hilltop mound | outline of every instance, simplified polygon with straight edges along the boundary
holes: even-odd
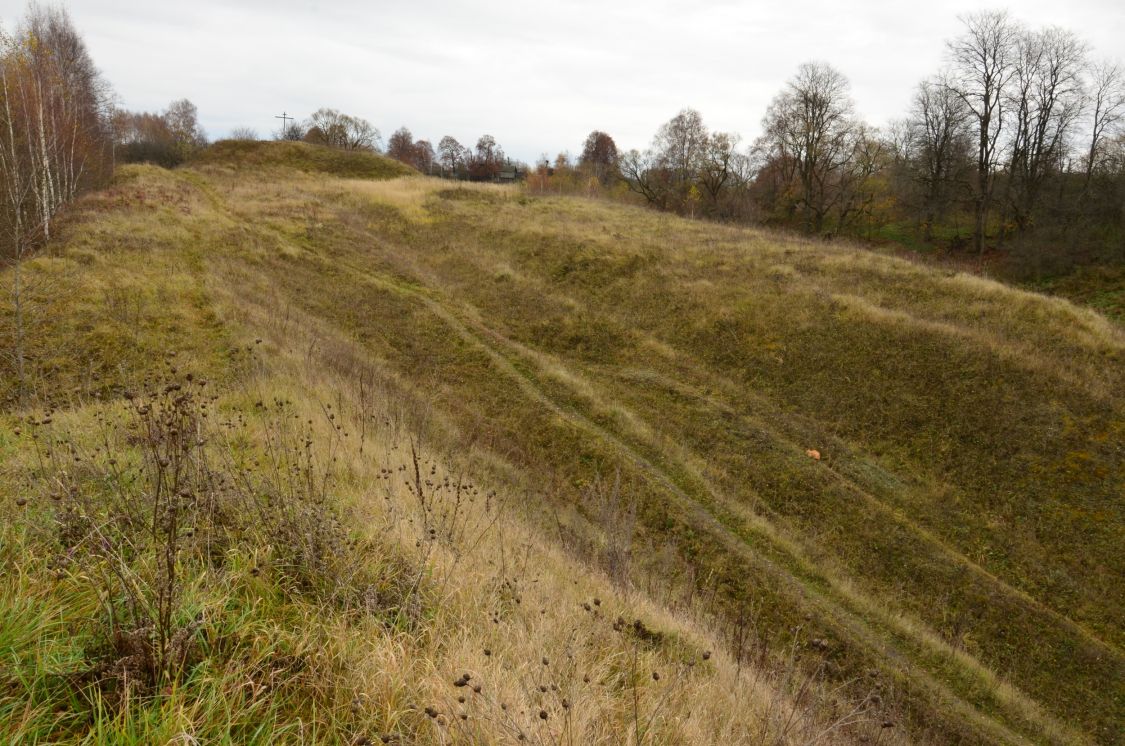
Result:
[[[398,161],[367,151],[348,151],[300,142],[280,141],[246,141],[224,140],[210,145],[197,157],[200,164],[233,167],[237,169],[287,168],[309,173],[323,174],[348,178],[375,179],[388,179],[417,173],[414,169]]]
[[[454,184],[424,177],[378,182],[306,176],[228,157],[229,168],[133,168],[71,210],[52,249],[26,265],[34,330],[27,355],[38,400],[7,405],[0,420],[0,557],[17,580],[0,590],[0,680],[32,683],[0,690],[1,737],[14,742],[133,733],[138,744],[181,737],[363,742],[381,734],[408,743],[756,743],[1109,744],[1117,740],[1125,693],[1125,568],[1118,547],[1125,522],[1125,332],[1093,311],[963,274],[934,270],[850,247],[686,220],[600,201],[527,195],[510,186]],[[213,511],[191,523],[175,639],[197,635],[168,688],[122,698],[121,671],[137,661],[141,625],[107,636],[105,593],[89,581],[139,565],[129,580],[161,576],[142,562],[148,534],[133,535],[128,560],[75,539],[93,527],[167,526],[125,519],[100,501],[135,511],[135,486],[181,460],[201,475],[173,498]],[[192,406],[200,378],[215,398],[162,427],[151,413]],[[273,143],[215,150],[278,155],[294,145]],[[2,369],[0,401],[13,401],[13,369]],[[12,338],[11,318],[0,316],[0,342]]]

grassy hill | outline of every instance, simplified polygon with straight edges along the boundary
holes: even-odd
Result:
[[[227,144],[178,172],[134,167],[70,212],[62,236],[29,266],[32,397],[20,399],[10,369],[1,382],[0,552],[10,575],[0,592],[0,725],[9,742],[167,743],[185,733],[207,742],[328,742],[739,743],[1116,743],[1125,717],[1125,567],[1120,550],[1125,504],[1125,332],[1100,315],[1055,299],[854,249],[579,199],[528,197],[513,187],[465,186],[397,173],[392,163],[367,155],[362,168],[307,145]],[[11,349],[12,316],[5,310],[0,341]]]
[[[252,170],[258,172],[271,169],[292,169],[308,174],[324,174],[332,176],[380,180],[416,174],[414,169],[398,161],[364,151],[348,151],[297,142],[224,140],[214,143],[198,155],[196,163],[238,170]]]

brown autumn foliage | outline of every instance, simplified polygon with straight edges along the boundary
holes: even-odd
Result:
[[[112,168],[107,110],[108,90],[65,10],[32,7],[14,33],[0,36],[0,162],[3,183],[1,217],[3,224],[0,253],[7,257],[19,256],[33,240],[50,237],[52,218],[58,210],[84,190],[105,181]]]

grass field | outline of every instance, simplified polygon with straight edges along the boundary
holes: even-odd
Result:
[[[1117,743],[1125,717],[1125,567],[1120,549],[1125,505],[1125,332],[1111,320],[1067,302],[853,248],[713,225],[593,200],[528,196],[515,188],[455,185],[305,146],[222,145],[190,169],[129,168],[70,213],[62,236],[29,265],[34,398],[19,400],[10,371],[0,385],[4,560],[12,578],[0,594],[0,718],[9,742],[173,742],[184,733],[209,743],[336,741],[602,743]],[[211,385],[214,437],[205,439],[208,493],[261,517],[246,524],[211,512],[184,544],[173,628],[198,641],[191,664],[164,670],[147,687],[121,682],[121,652],[102,654],[108,633],[115,562],[159,581],[159,552],[82,552],[62,539],[75,514],[104,517],[118,484],[107,458],[136,464],[141,495],[154,462],[123,421],[166,405],[164,387],[188,371]],[[260,507],[275,492],[301,510]],[[12,337],[10,313],[0,320],[6,350]]]

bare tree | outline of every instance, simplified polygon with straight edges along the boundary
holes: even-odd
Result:
[[[1105,160],[1105,145],[1111,138],[1113,129],[1125,120],[1125,71],[1120,64],[1104,61],[1093,64],[1090,69],[1089,117],[1089,142],[1085,157],[1085,176],[1083,193],[1088,192],[1092,176]]]
[[[468,166],[469,178],[476,181],[490,181],[496,178],[500,172],[504,157],[503,151],[493,136],[485,134],[478,139],[475,150],[470,156]]]
[[[653,148],[659,166],[667,172],[669,178],[677,192],[682,192],[695,182],[709,139],[708,132],[700,113],[693,109],[683,109],[674,117],[660,127],[654,139]]]
[[[707,139],[699,165],[698,180],[709,202],[714,213],[720,217],[724,217],[724,210],[721,203],[724,195],[731,187],[740,184],[740,155],[737,151],[739,136],[731,133],[715,132]]]
[[[103,181],[112,171],[112,151],[109,90],[99,76],[81,38],[65,11],[32,6],[13,36],[0,31],[0,222],[0,259],[12,266],[11,295],[14,313],[14,337],[11,357],[21,399],[27,392],[27,310],[23,262],[38,242],[50,239],[52,218],[82,191]]]
[[[879,195],[874,177],[885,168],[890,159],[889,149],[877,130],[862,123],[857,123],[854,132],[850,157],[846,159],[835,180],[834,189],[837,194],[835,201],[836,226],[834,232],[838,234],[848,227],[865,218],[869,224],[875,213],[873,207]]]
[[[435,151],[431,143],[427,140],[417,140],[414,145],[414,166],[421,172],[427,174],[432,174],[435,161]]]
[[[303,139],[309,142],[345,150],[377,150],[380,135],[378,129],[365,119],[342,113],[338,110],[325,107],[318,110],[312,114],[304,125]]]
[[[466,156],[465,149],[456,139],[451,136],[447,135],[440,140],[438,147],[438,155],[443,171],[447,171],[455,177],[464,164]]]
[[[13,87],[8,76],[15,43],[5,35],[3,62],[0,66],[4,111],[3,147],[0,151],[0,171],[3,175],[3,217],[5,224],[6,259],[12,266],[11,296],[14,314],[14,334],[12,355],[18,386],[17,395],[21,400],[26,393],[26,331],[23,268],[23,263],[30,249],[30,241],[34,234],[35,212],[31,205],[35,176],[32,164],[24,160],[17,131],[19,124],[13,105]]]
[[[330,147],[343,148],[345,139],[343,119],[344,115],[336,109],[324,107],[314,112],[307,121],[305,128],[306,132],[304,139],[315,144],[325,145]]]
[[[256,130],[250,127],[237,127],[232,129],[229,135],[229,139],[231,140],[252,142],[260,139]]]
[[[1050,173],[1062,171],[1067,136],[1081,113],[1084,101],[1082,74],[1086,64],[1086,45],[1070,32],[1055,27],[1040,31],[1026,31],[1017,36],[1015,69],[1007,95],[1014,126],[1009,165],[1009,199],[1017,227],[1022,232],[1028,229],[1044,183]]]
[[[387,142],[386,155],[404,163],[413,164],[414,160],[414,140],[411,131],[405,127],[401,127],[393,133],[392,133]]]
[[[497,158],[501,151],[494,137],[488,134],[484,134],[478,139],[475,150],[475,155],[478,160],[489,162]]]
[[[806,230],[823,232],[826,218],[840,200],[839,183],[844,170],[854,153],[857,122],[847,80],[841,73],[825,63],[803,63],[796,75],[772,101],[763,122],[764,134],[755,146],[764,160],[777,162],[781,181],[795,180],[795,189],[783,189],[779,194],[792,194],[795,200],[794,208],[800,211]]]
[[[579,164],[601,183],[606,184],[617,174],[619,157],[616,144],[612,137],[603,131],[595,130],[588,135],[584,143],[583,150],[579,158]]]
[[[951,87],[970,110],[976,131],[976,177],[974,187],[974,248],[982,255],[987,219],[992,203],[996,171],[1000,164],[1001,136],[1004,129],[1005,92],[1016,70],[1016,45],[1021,29],[1003,11],[987,11],[964,16],[965,33],[947,45],[952,67]]]
[[[345,115],[342,119],[343,133],[343,148],[349,150],[365,150],[372,151],[378,149],[381,136],[379,130],[366,119],[350,115]]]
[[[295,142],[305,140],[307,136],[306,124],[293,120],[282,123],[282,127],[274,133],[274,139],[280,141],[288,141]]]
[[[185,98],[172,102],[162,116],[172,137],[181,163],[188,159],[207,143],[206,136],[198,121],[198,111],[196,106],[189,100]]]
[[[915,94],[898,153],[905,155],[913,180],[919,186],[924,240],[932,240],[934,223],[943,218],[958,185],[962,181],[970,146],[969,119],[970,113],[961,97],[957,94],[947,80],[940,78],[920,83]]]
[[[660,209],[667,209],[668,193],[664,170],[658,167],[658,161],[652,150],[640,151],[636,149],[631,149],[619,159],[620,170],[630,191],[644,197],[649,204]]]

